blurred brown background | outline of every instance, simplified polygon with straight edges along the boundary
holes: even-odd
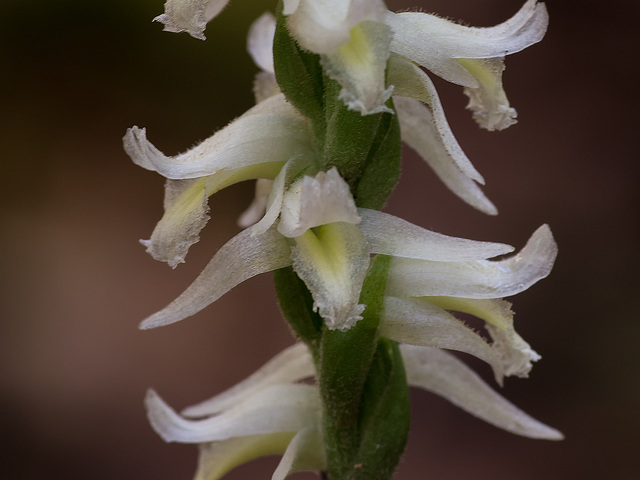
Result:
[[[293,340],[274,305],[270,275],[250,280],[192,319],[154,331],[138,332],[136,323],[174,298],[197,274],[220,245],[238,231],[234,221],[250,201],[253,185],[238,185],[212,197],[212,220],[185,263],[173,271],[147,256],[136,240],[148,237],[162,210],[163,178],[134,166],[122,150],[120,139],[129,125],[147,126],[150,140],[170,155],[186,149],[250,107],[253,65],[244,48],[248,24],[276,2],[235,0],[207,30],[207,42],[164,32],[149,20],[162,11],[162,1],[2,0],[0,7],[0,143],[2,158],[0,329],[0,426],[5,445],[0,452],[0,478],[10,480],[189,479],[195,466],[196,447],[163,443],[148,426],[141,401],[147,388],[153,386],[176,408],[200,401],[240,380]],[[517,329],[543,357],[528,380],[508,379],[503,394],[537,418],[562,430],[567,438],[561,444],[522,439],[482,423],[429,393],[412,392],[412,432],[398,479],[620,479],[640,479],[636,455],[640,442],[640,361],[638,357],[638,264],[637,31],[638,3],[619,0],[609,2],[549,0],[551,25],[544,42],[507,59],[505,87],[521,123],[499,134],[479,130],[471,120],[461,88],[437,82],[451,125],[464,149],[487,180],[486,192],[501,211],[494,219],[474,211],[449,193],[422,162],[407,150],[402,181],[387,210],[445,234],[522,245],[538,225],[549,222],[561,249],[552,277],[514,298]],[[516,0],[422,0],[421,8],[480,27],[504,21],[521,6]],[[228,479],[269,478],[277,460],[269,457],[236,470]],[[388,2],[391,9],[415,7],[415,0]]]

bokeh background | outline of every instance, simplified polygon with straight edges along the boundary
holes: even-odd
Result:
[[[0,454],[0,478],[10,480],[190,479],[197,459],[195,446],[162,443],[147,424],[142,403],[146,389],[153,386],[176,408],[203,400],[243,378],[293,340],[278,313],[269,274],[250,280],[195,317],[170,327],[140,332],[136,323],[174,298],[194,278],[218,247],[238,231],[234,221],[251,200],[253,185],[243,183],[214,196],[210,223],[185,263],[173,271],[150,258],[136,240],[147,238],[162,212],[163,179],[132,164],[121,148],[121,137],[131,125],[147,126],[150,140],[171,155],[200,141],[252,106],[252,77],[256,70],[244,48],[249,23],[275,3],[270,0],[234,1],[207,30],[207,42],[164,32],[151,19],[162,11],[162,0],[89,2],[85,0],[0,0],[0,149],[2,161],[0,216],[0,431],[5,442]],[[501,133],[481,131],[471,119],[461,88],[436,80],[450,123],[464,149],[487,180],[486,192],[501,211],[494,219],[474,211],[448,192],[421,161],[407,149],[402,180],[386,209],[426,227],[451,235],[522,245],[541,223],[550,223],[561,250],[552,276],[515,298],[517,328],[543,357],[527,380],[508,379],[502,393],[537,418],[564,431],[567,440],[557,443],[523,439],[493,428],[426,392],[412,391],[412,430],[398,479],[431,479],[626,479],[640,479],[637,451],[640,446],[640,379],[638,303],[638,208],[637,31],[638,3],[619,0],[548,1],[552,24],[543,42],[508,58],[504,81],[512,104],[519,110],[520,123]],[[419,7],[480,27],[504,21],[521,6],[517,0],[422,0]],[[278,459],[268,457],[233,471],[228,479],[269,478]],[[389,1],[390,9],[416,7],[416,0]],[[478,372],[488,377],[487,367],[477,364]]]

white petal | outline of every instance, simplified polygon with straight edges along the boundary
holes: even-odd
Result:
[[[437,124],[431,110],[418,101],[410,98],[396,97],[394,103],[401,129],[402,140],[419,154],[426,161],[436,174],[451,191],[468,204],[489,215],[497,215],[497,209],[493,204],[484,194],[475,181],[460,168],[460,164],[464,164],[460,157],[454,157],[448,149],[442,135],[438,130]]]
[[[319,172],[315,177],[305,176],[297,181],[288,189],[283,198],[280,224],[278,230],[284,235],[291,238],[300,236],[307,230],[318,226],[335,222],[345,222],[354,224],[360,222],[356,206],[348,186],[338,173],[337,169],[333,167],[328,172]]]
[[[426,300],[446,309],[470,314],[487,321],[486,327],[493,341],[492,347],[503,363],[505,376],[512,376],[527,377],[533,362],[541,358],[530,346],[526,341],[515,332],[513,322],[513,314],[510,303],[501,299],[473,299],[450,297],[425,297]]]
[[[256,65],[266,72],[275,73],[273,62],[273,41],[275,33],[276,23],[275,18],[271,13],[266,12],[255,21],[250,27],[248,39],[248,50]]]
[[[241,215],[238,220],[238,225],[242,228],[246,228],[255,224],[264,216],[266,209],[267,199],[272,190],[273,184],[273,180],[263,178],[256,181],[254,199],[250,205]]]
[[[562,434],[556,430],[539,422],[520,410],[493,390],[475,373],[452,355],[437,349],[415,347],[407,345],[400,345],[409,384],[436,393],[471,414],[493,425],[516,434],[532,438],[558,440],[563,438]]]
[[[164,215],[155,228],[149,240],[141,240],[142,244],[146,246],[148,251],[156,260],[166,261],[172,268],[182,263],[191,245],[198,241],[200,232],[209,219],[208,210],[208,197],[229,185],[253,178],[274,178],[282,168],[284,162],[272,162],[221,172],[201,178],[182,180],[167,180],[165,184]]]
[[[262,456],[283,454],[294,437],[293,432],[279,432],[275,433],[251,435],[231,438],[223,441],[199,444],[199,452],[198,465],[194,480],[218,480],[234,468]]]
[[[473,117],[480,126],[490,131],[502,130],[516,123],[517,112],[510,105],[502,85],[502,73],[505,67],[503,57],[487,59],[460,59],[459,62],[477,78],[479,86],[477,88],[465,87],[463,92],[470,98],[467,108],[473,112]]]
[[[385,72],[389,55],[389,47],[391,39],[391,33],[389,27],[382,23],[370,21],[365,21],[353,27],[350,32],[350,39],[334,51],[322,56],[322,65],[327,75],[337,81],[342,87],[339,97],[349,109],[357,111],[364,115],[386,112],[393,113],[385,104],[393,92],[393,87],[385,88]]]
[[[272,480],[283,480],[293,473],[304,471],[320,471],[326,469],[326,461],[324,447],[318,427],[308,427],[298,432],[289,445],[272,477]]]
[[[403,57],[394,54],[390,57],[389,68],[389,83],[395,86],[394,97],[408,97],[425,103],[429,108],[430,120],[424,128],[432,130],[434,125],[440,137],[440,143],[449,154],[451,160],[465,175],[484,185],[484,180],[464,153],[452,132],[447,120],[435,86],[429,77],[418,67],[412,62]],[[418,108],[413,106],[408,113],[413,112]],[[422,156],[428,161],[428,156]]]
[[[504,374],[502,362],[496,351],[480,336],[462,322],[441,308],[422,299],[403,299],[392,297],[385,297],[384,310],[379,332],[381,336],[406,344],[447,349],[464,352],[474,356],[488,363],[493,369],[496,381],[501,385]]]
[[[290,15],[294,13],[299,7],[301,2],[301,0],[283,0],[283,14],[286,15]]]
[[[423,13],[408,12],[397,14],[388,11],[385,22],[392,27],[394,34],[391,50],[404,56],[451,82],[473,88],[478,87],[477,79],[455,60],[461,58],[493,58],[515,53],[541,40],[547,30],[548,16],[544,3],[536,3],[536,0],[528,0],[518,13],[502,24],[488,28],[475,28],[463,26],[435,16]]]
[[[492,347],[498,353],[505,368],[505,376],[516,376],[526,378],[532,368],[532,362],[539,360],[541,358],[520,335],[516,333],[512,325],[505,329],[501,329],[489,324],[487,328],[493,340]]]
[[[366,236],[369,247],[371,253],[418,259],[447,262],[456,261],[481,260],[512,252],[514,248],[510,245],[486,242],[482,242],[448,236],[427,230],[395,216],[378,211],[360,208],[358,212],[363,221],[358,226]]]
[[[328,54],[349,41],[351,29],[362,21],[372,21],[383,22],[386,9],[382,0],[298,0],[296,1],[285,1],[283,13],[288,16],[287,21],[287,26],[291,34],[304,49],[320,54]]]
[[[296,432],[317,422],[320,408],[320,403],[317,387],[306,385],[274,385],[257,393],[216,416],[202,420],[189,420],[180,416],[174,411],[153,391],[148,392],[145,402],[150,423],[156,432],[167,442],[198,443],[225,440],[231,438],[259,434],[282,432]]]
[[[240,283],[254,276],[291,265],[290,250],[286,240],[273,228],[260,235],[251,236],[251,229],[244,230],[230,240],[219,250],[192,284],[175,300],[162,310],[147,318],[141,323],[140,328],[145,329],[171,324],[186,318],[195,314],[209,305]]]
[[[256,235],[264,232],[274,224],[281,212],[283,201],[285,196],[285,192],[295,177],[299,176],[303,170],[311,167],[314,159],[310,156],[298,156],[289,160],[281,170],[274,181],[266,202],[266,212],[262,219],[253,226],[252,231],[252,235]]]
[[[271,97],[281,94],[280,88],[277,82],[275,74],[268,72],[258,72],[255,77],[253,85],[253,90],[256,103],[262,102]]]
[[[181,412],[183,416],[191,418],[210,416],[225,410],[250,397],[272,385],[294,383],[314,375],[315,369],[310,353],[306,345],[301,342],[286,349],[277,355],[246,379],[227,390],[206,401],[187,408]]]
[[[516,294],[527,289],[539,280],[546,277],[550,272],[557,253],[557,247],[548,226],[543,224],[531,237],[524,248],[516,255],[501,261],[482,260],[466,262],[443,262],[398,258],[393,258],[387,286],[387,294],[400,297],[413,296],[448,296],[472,298],[499,298]]]
[[[286,101],[283,95],[276,95],[265,100],[254,107],[206,140],[190,150],[174,157],[167,157],[147,140],[145,129],[134,127],[128,130],[124,138],[124,148],[136,164],[150,170],[156,171],[167,178],[178,179],[192,178],[210,175],[222,170],[230,170],[257,164],[279,161],[286,161],[294,156],[312,151],[311,141],[312,135],[308,120]]]
[[[164,215],[155,228],[149,240],[141,240],[147,251],[156,260],[165,261],[173,268],[182,263],[191,245],[198,243],[200,232],[209,220],[209,214],[208,197],[203,179],[190,179],[188,180],[167,180],[165,184]]]
[[[164,30],[171,32],[187,32],[195,38],[205,40],[204,32],[207,22],[214,18],[228,4],[229,0],[167,0],[164,7],[165,13],[154,18],[155,21],[165,24]]]
[[[310,290],[314,301],[314,310],[319,312],[328,328],[346,331],[362,318],[361,314],[364,310],[364,305],[358,304],[360,293],[369,264],[369,253],[364,236],[357,226],[344,222],[337,222],[323,225],[312,230],[308,230],[302,235],[295,238],[296,245],[290,248],[294,269]]]

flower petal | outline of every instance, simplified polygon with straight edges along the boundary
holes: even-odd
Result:
[[[222,170],[230,170],[253,165],[278,161],[285,161],[297,155],[312,152],[312,135],[308,120],[286,101],[283,95],[276,95],[265,100],[254,107],[206,140],[190,150],[174,157],[167,157],[147,140],[145,129],[134,127],[129,129],[124,138],[124,148],[136,164],[150,170],[156,171],[167,178],[176,179],[194,178],[213,174]]]
[[[286,349],[277,355],[246,379],[225,391],[208,400],[187,408],[180,413],[184,416],[190,418],[210,416],[230,408],[242,401],[273,385],[294,383],[314,375],[315,369],[310,353],[306,345],[301,342]]]
[[[530,346],[520,335],[516,333],[512,325],[503,330],[488,323],[487,329],[493,340],[492,347],[498,353],[505,368],[505,376],[516,376],[526,378],[533,366],[532,362],[537,361],[542,357],[536,352]]]
[[[464,352],[474,356],[488,363],[493,369],[496,381],[501,385],[504,374],[504,369],[501,360],[496,351],[480,336],[462,322],[441,308],[423,299],[404,299],[392,297],[385,297],[385,306],[379,332],[381,336],[402,343],[427,347],[442,348]]]
[[[316,426],[305,428],[298,432],[289,445],[272,477],[272,480],[283,480],[293,473],[304,471],[320,471],[326,469],[326,461],[324,447],[319,430]]]
[[[165,24],[164,31],[179,33],[187,31],[192,37],[203,40],[205,39],[204,31],[207,23],[209,21],[219,14],[222,9],[228,4],[229,0],[167,0],[164,7],[165,13],[158,16],[152,20]]]
[[[152,390],[148,392],[145,402],[150,423],[156,432],[167,442],[198,443],[226,440],[230,438],[259,434],[265,434],[281,432],[296,432],[317,422],[320,409],[320,402],[317,387],[297,384],[298,385],[273,385],[257,393],[216,416],[202,420],[189,420],[180,416],[174,411]]]
[[[209,214],[208,197],[203,179],[191,179],[187,180],[165,180],[164,215],[154,229],[150,239],[139,241],[145,246],[148,253],[156,260],[165,261],[173,268],[182,263],[191,245],[198,243],[200,232],[209,220]]]
[[[471,414],[497,427],[522,436],[539,439],[560,440],[564,437],[560,432],[539,422],[520,410],[493,390],[474,372],[451,354],[434,348],[423,348],[406,345],[400,345],[409,384],[436,393]]]
[[[446,145],[440,132],[431,110],[418,101],[410,98],[396,97],[394,103],[401,129],[402,140],[419,154],[426,161],[436,174],[451,191],[468,204],[489,215],[497,215],[497,209],[493,204],[484,194],[475,181],[460,169],[461,160],[452,156]]]
[[[430,115],[428,123],[423,121],[425,129],[433,131],[434,127],[440,138],[437,143],[444,148],[449,155],[449,161],[454,163],[463,174],[484,185],[484,180],[472,164],[461,148],[451,130],[447,120],[435,86],[429,77],[417,65],[405,58],[395,54],[390,57],[389,68],[389,83],[395,86],[394,97],[406,97],[421,101],[428,106]],[[426,117],[426,114],[416,115],[417,106],[407,107],[407,116],[412,114],[419,118]],[[427,161],[434,154],[421,156]],[[420,153],[424,153],[420,150],[415,149]],[[405,121],[410,124],[414,122]]]
[[[199,233],[206,224],[209,218],[208,197],[220,190],[228,186],[245,180],[257,178],[274,178],[282,168],[284,162],[270,162],[232,170],[224,171],[211,175],[194,179],[180,180],[166,180],[165,185],[164,215],[155,228],[149,240],[140,240],[147,248],[147,252],[152,255],[154,259],[167,262],[173,268],[183,262],[190,247],[199,240]]]
[[[517,111],[510,106],[502,85],[502,73],[505,69],[503,57],[487,59],[459,59],[460,63],[477,78],[479,84],[478,88],[464,87],[464,93],[470,98],[467,108],[473,112],[473,117],[480,126],[490,131],[502,130],[516,123]]]
[[[281,170],[275,179],[266,201],[266,214],[252,228],[252,235],[254,235],[262,233],[272,226],[281,214],[282,206],[285,197],[285,193],[291,185],[292,181],[304,171],[313,166],[313,160],[311,156],[298,156],[289,160]]]
[[[485,259],[512,252],[514,248],[510,245],[486,242],[482,242],[448,236],[427,230],[395,216],[378,211],[360,208],[358,212],[363,221],[358,225],[365,235],[371,253],[418,259],[446,262],[477,260]]]
[[[291,238],[300,236],[308,229],[335,222],[360,223],[360,218],[348,185],[340,176],[337,169],[333,167],[328,172],[319,172],[315,177],[304,176],[291,185],[283,197],[280,223],[278,229],[284,236]]]
[[[256,103],[259,103],[271,97],[281,94],[281,90],[274,74],[267,72],[259,72],[255,77],[253,85],[253,90]]]
[[[528,0],[520,10],[510,19],[494,27],[486,28],[475,28],[463,26],[435,16],[423,13],[407,12],[396,14],[388,12],[385,21],[392,29],[394,33],[391,50],[404,56],[426,68],[446,80],[461,85],[474,88],[478,87],[478,80],[455,59],[463,58],[470,59],[503,57],[517,52],[541,40],[548,26],[548,15],[545,5],[534,0]]]
[[[273,188],[273,180],[261,178],[256,181],[254,199],[250,205],[241,215],[238,220],[238,225],[242,228],[246,228],[255,224],[264,216],[267,204],[267,200]]]
[[[283,454],[294,437],[293,432],[276,432],[278,433],[261,434],[230,438],[223,441],[199,444],[199,453],[198,464],[194,480],[217,480],[236,467],[262,456]]]
[[[366,21],[372,21],[383,22],[386,9],[382,0],[285,0],[283,12],[287,17],[287,26],[291,34],[304,49],[320,54],[327,54],[332,52],[349,41],[351,29],[361,22]]]
[[[501,299],[473,299],[450,297],[423,297],[428,301],[447,310],[452,310],[473,315],[486,321],[486,327],[493,340],[492,347],[500,357],[505,370],[505,376],[512,376],[527,377],[533,362],[542,358],[530,346],[526,341],[515,332],[513,322],[513,314],[510,303]]]
[[[364,115],[386,112],[393,113],[385,104],[393,92],[393,87],[385,88],[385,72],[389,55],[389,47],[391,39],[390,28],[383,23],[370,21],[365,21],[353,27],[350,32],[350,39],[334,51],[322,56],[322,64],[327,75],[337,81],[342,87],[339,97],[349,109],[357,111]]]
[[[466,262],[437,262],[422,260],[393,258],[386,293],[396,297],[447,296],[473,298],[499,298],[516,294],[527,289],[539,280],[546,277],[550,272],[557,253],[557,247],[548,226],[543,224],[531,237],[524,248],[516,255],[501,261],[482,260]]]
[[[192,284],[175,300],[162,310],[147,318],[141,323],[140,328],[145,329],[171,324],[186,318],[195,314],[209,305],[240,283],[256,275],[291,265],[290,252],[287,242],[275,229],[271,228],[262,234],[251,236],[251,229],[244,230],[230,240],[219,250]]]
[[[369,253],[364,236],[357,226],[343,221],[322,225],[295,238],[295,246],[291,246],[291,256],[294,269],[299,277],[304,281],[311,293],[314,301],[313,309],[319,312],[328,328],[346,331],[362,318],[361,314],[365,306],[358,303],[363,283],[369,264]]]
[[[265,72],[274,73],[273,54],[273,41],[275,33],[276,23],[275,17],[271,13],[266,12],[257,19],[250,27],[248,38],[248,50],[253,60],[259,68]]]

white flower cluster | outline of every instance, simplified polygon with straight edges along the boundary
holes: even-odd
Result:
[[[174,267],[183,260],[208,220],[208,196],[239,181],[258,179],[256,199],[241,221],[246,228],[226,243],[214,256],[195,281],[175,301],[142,322],[142,329],[175,323],[202,310],[238,284],[258,274],[291,266],[313,295],[314,307],[329,329],[348,330],[361,319],[360,293],[372,254],[392,256],[379,335],[400,342],[409,384],[433,391],[480,418],[506,430],[532,438],[561,439],[561,433],[530,418],[496,393],[466,366],[443,349],[466,352],[490,364],[499,383],[508,375],[526,376],[538,356],[514,330],[510,304],[502,299],[525,290],[550,273],[558,249],[546,224],[539,228],[519,253],[498,261],[491,258],[513,252],[512,246],[443,236],[379,211],[357,208],[348,186],[335,168],[322,172],[309,119],[298,112],[278,89],[271,52],[276,20],[267,13],[255,22],[249,34],[249,50],[260,69],[255,85],[257,105],[200,144],[176,157],[167,157],[147,140],[145,129],[132,127],[124,137],[125,149],[136,164],[167,177],[164,215],[145,244],[150,255]],[[450,129],[433,83],[422,68],[463,87],[477,123],[490,130],[505,128],[515,122],[516,113],[507,100],[501,81],[505,55],[520,51],[542,39],[548,22],[546,7],[535,0],[529,0],[510,20],[491,28],[468,28],[426,13],[391,13],[381,0],[283,0],[289,32],[302,48],[320,55],[324,71],[343,87],[339,98],[351,109],[366,115],[391,111],[386,102],[392,95],[403,141],[416,150],[450,189],[470,205],[490,215],[498,212],[477,185],[485,182],[463,152]],[[325,461],[319,433],[320,402],[317,387],[299,382],[316,374],[307,347],[299,344],[278,355],[255,374],[232,389],[177,415],[152,391],[147,397],[148,414],[155,428],[165,440],[202,444],[197,479],[216,479],[245,460],[269,453],[285,454],[273,478],[284,478],[293,471],[323,469]],[[206,25],[229,1],[167,0],[164,14],[157,18],[170,31],[183,31],[202,39]],[[458,320],[451,312],[470,313],[486,322],[490,342]]]

